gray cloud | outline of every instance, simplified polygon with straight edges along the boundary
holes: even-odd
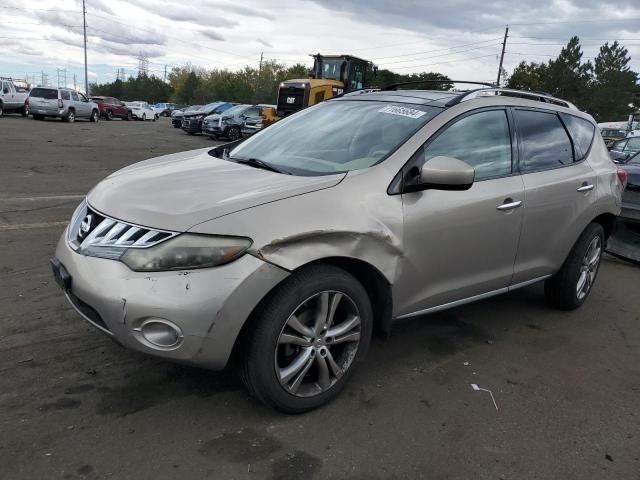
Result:
[[[267,41],[258,38],[257,41],[259,43],[263,45],[264,46],[271,48],[273,47],[273,45]]]
[[[86,0],[85,4],[87,9],[100,11],[109,14],[114,14],[114,12],[107,3],[106,1],[102,0]],[[82,5],[82,0],[76,0],[76,4],[80,6]]]
[[[224,41],[224,38],[219,34],[213,30],[211,29],[207,29],[209,30],[200,30],[199,33],[205,36],[210,39],[218,41]]]

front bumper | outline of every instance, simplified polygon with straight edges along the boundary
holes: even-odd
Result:
[[[181,128],[186,132],[192,133],[196,133],[201,132],[202,128],[202,120],[196,119],[183,119],[182,121]]]
[[[223,135],[224,133],[224,129],[220,127],[218,123],[217,122],[214,124],[203,124],[202,128],[202,132],[205,134],[210,135]]]
[[[171,360],[216,370],[224,369],[242,326],[255,307],[268,292],[288,276],[289,272],[247,254],[230,264],[208,269],[168,272],[134,272],[119,261],[85,256],[74,252],[67,243],[65,230],[57,245],[56,259],[71,276],[65,293],[71,304],[83,318],[127,348]],[[138,329],[148,319],[159,319],[170,322],[179,328],[183,337],[177,345],[170,348],[158,347],[147,341]]]

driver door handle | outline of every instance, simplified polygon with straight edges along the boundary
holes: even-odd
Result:
[[[508,198],[507,200],[506,198],[505,203],[504,203],[496,207],[498,211],[508,211],[522,206],[522,201],[513,201],[512,199]]]
[[[595,185],[591,184],[584,183],[581,187],[577,188],[577,192],[586,192],[592,190],[593,190],[594,186]]]

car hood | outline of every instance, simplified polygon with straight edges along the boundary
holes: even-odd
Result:
[[[88,195],[87,199],[90,205],[100,212],[120,220],[149,227],[178,231],[185,231],[200,223],[263,204],[335,186],[344,178],[345,174],[306,177],[281,174],[236,163],[214,157],[208,154],[211,149],[207,148],[164,156],[134,164],[112,174],[97,185]]]
[[[214,113],[216,114],[212,114],[205,117],[204,120],[213,121],[218,121],[219,119],[222,115],[218,113]]]

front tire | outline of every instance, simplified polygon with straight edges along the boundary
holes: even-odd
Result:
[[[142,117],[142,121],[146,121],[146,113],[143,113]]]
[[[99,119],[99,113],[97,110],[93,110],[90,117],[90,122],[96,123]]]
[[[234,141],[240,139],[241,135],[240,129],[237,127],[230,127],[227,133],[227,137],[230,141]]]
[[[286,413],[300,413],[314,409],[334,399],[342,390],[355,370],[356,365],[364,356],[370,342],[372,329],[372,312],[371,303],[366,291],[357,279],[342,269],[327,265],[317,265],[304,268],[292,275],[273,291],[260,307],[258,315],[244,339],[241,370],[241,378],[248,391],[260,401]]]
[[[549,304],[555,307],[566,310],[573,310],[582,305],[591,291],[597,276],[606,241],[603,227],[596,223],[590,223],[583,232],[572,249],[560,270],[545,282],[545,296]]]
[[[111,121],[113,119],[113,115],[112,110],[111,112],[110,110],[106,112],[106,120]]]
[[[4,113],[3,104],[1,101],[0,103],[0,118],[3,117],[3,111]]]

